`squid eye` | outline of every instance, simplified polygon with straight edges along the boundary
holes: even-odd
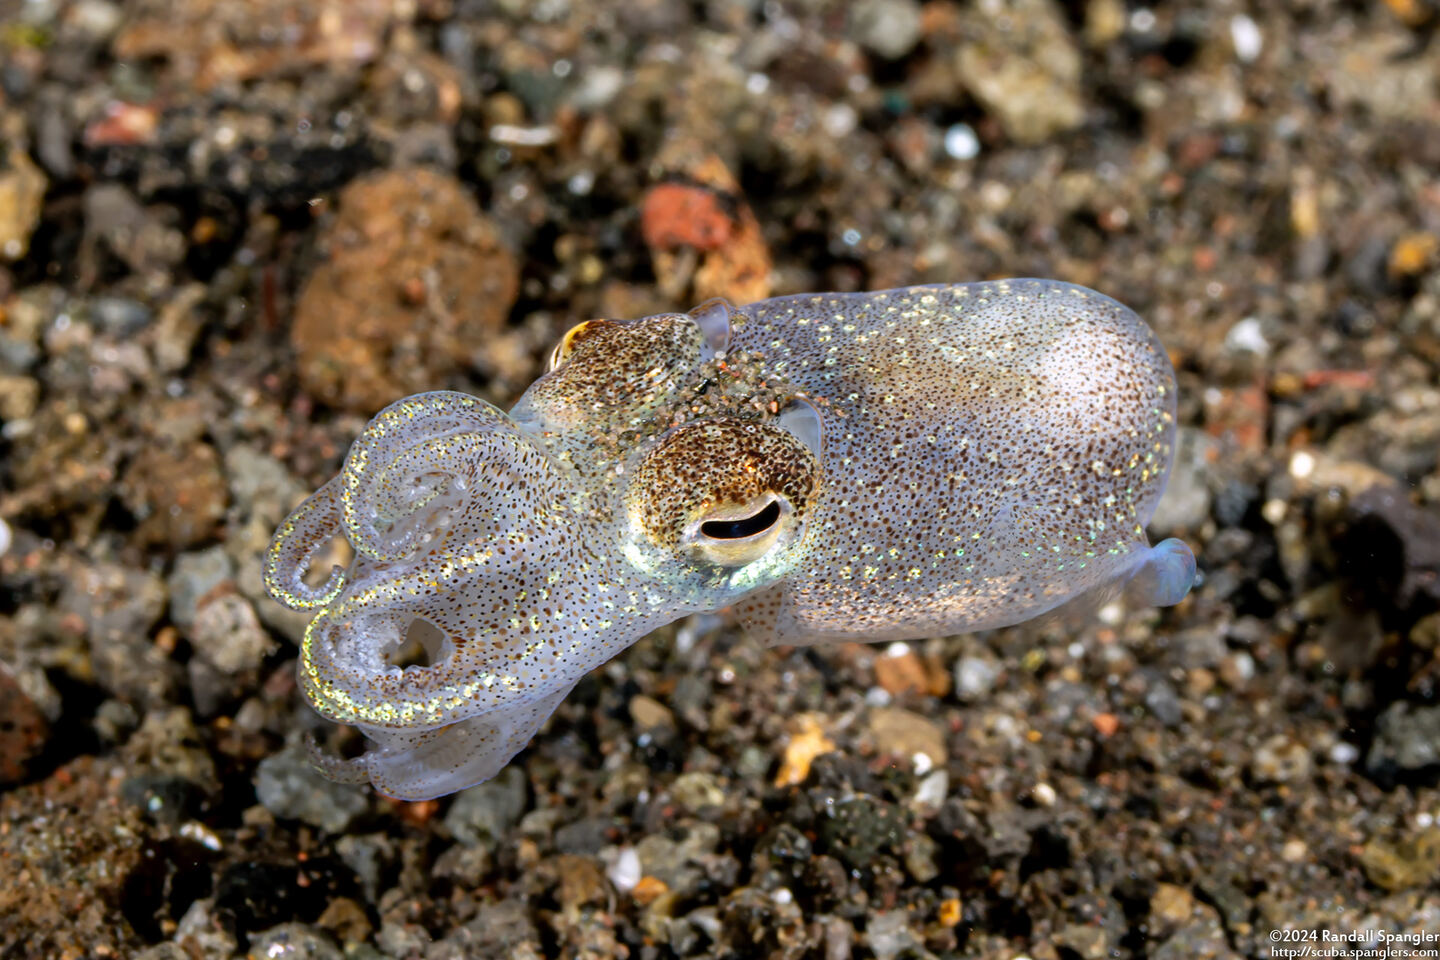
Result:
[[[681,579],[715,599],[734,596],[784,575],[802,559],[808,547],[807,522],[820,498],[823,475],[819,414],[812,406],[802,404],[791,414],[761,422],[731,418],[693,421],[670,430],[625,470],[625,557],[649,574],[668,580]]]
[[[774,493],[767,493],[747,504],[725,509],[702,516],[693,524],[684,539],[686,545],[693,554],[713,564],[728,567],[743,566],[761,558],[772,549],[796,520],[794,509],[788,500]]]
[[[547,366],[547,372],[554,370],[569,358],[578,342],[585,337],[587,333],[594,331],[597,326],[608,321],[587,320],[573,326],[565,333],[553,349],[550,355]]]
[[[777,501],[771,500],[764,508],[750,516],[733,519],[703,521],[700,526],[700,532],[703,536],[716,540],[737,540],[753,536],[767,530],[779,520],[782,509]]]

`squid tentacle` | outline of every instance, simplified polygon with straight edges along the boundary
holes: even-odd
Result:
[[[378,653],[385,645],[375,632],[389,628],[397,638],[410,617],[402,613],[388,611],[367,616],[344,610],[345,621],[339,621],[334,607],[319,613],[307,628],[301,644],[300,681],[302,692],[318,713],[331,721],[394,729],[420,730],[443,726],[491,708],[480,704],[487,697],[508,699],[524,692],[487,679],[483,673],[472,676],[463,686],[445,680],[453,675],[442,666],[397,668],[383,665]],[[356,644],[359,656],[344,656],[340,644]]]
[[[353,505],[353,514],[358,518],[355,527],[347,530],[360,553],[382,562],[393,562],[409,557],[435,526],[421,522],[420,513],[433,506],[431,517],[439,518],[446,506],[462,507],[468,491],[469,479],[493,442],[491,437],[477,433],[452,433],[426,439],[399,452],[370,479],[357,487],[346,502]],[[378,520],[389,520],[389,528],[381,532],[376,525]]]
[[[341,477],[337,476],[328,481],[291,513],[277,530],[265,555],[263,571],[265,585],[270,595],[287,607],[298,610],[324,607],[339,595],[346,582],[345,571],[338,565],[333,566],[325,582],[316,588],[305,583],[304,577],[318,549],[342,531],[340,499]]]
[[[369,764],[365,755],[348,759],[328,753],[321,746],[313,733],[307,733],[303,739],[310,764],[329,780],[339,783],[354,784],[366,783],[370,778]]]
[[[376,561],[393,562],[405,558],[415,547],[415,534],[408,525],[398,533],[381,529],[377,522],[383,517],[394,522],[419,510],[441,492],[423,485],[407,494],[400,485],[426,474],[449,472],[413,469],[435,459],[446,441],[458,435],[487,433],[508,428],[506,415],[483,400],[453,391],[436,391],[395,402],[376,415],[352,446],[342,470],[343,488],[340,498],[343,522],[351,542],[358,552]]]

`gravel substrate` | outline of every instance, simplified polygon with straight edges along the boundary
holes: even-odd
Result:
[[[1271,956],[1274,930],[1440,932],[1440,62],[1431,0],[1123,3],[1119,0],[535,0],[0,0],[0,957],[82,960],[633,958],[1164,960]],[[342,751],[357,744],[313,715],[295,689],[296,643],[306,620],[264,596],[259,560],[278,520],[329,476],[371,413],[407,392],[450,387],[507,406],[539,372],[553,343],[572,323],[812,290],[853,290],[1009,276],[1050,276],[1096,287],[1141,311],[1169,349],[1180,380],[1181,456],[1151,533],[1192,543],[1205,579],[1181,606],[1161,611],[1116,608],[987,634],[884,646],[761,647],[713,616],[663,628],[581,682],[526,752],[498,779],[443,800],[406,804],[318,777],[301,744],[309,730]]]

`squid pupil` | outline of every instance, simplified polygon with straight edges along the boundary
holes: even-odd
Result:
[[[700,527],[701,534],[713,539],[740,539],[757,534],[767,529],[778,520],[780,513],[779,503],[772,500],[769,504],[752,516],[731,520],[716,520],[703,522]]]

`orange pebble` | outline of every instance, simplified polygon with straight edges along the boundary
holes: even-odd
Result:
[[[717,195],[709,189],[676,182],[658,184],[648,192],[643,203],[641,221],[643,238],[650,248],[663,250],[683,246],[689,246],[702,251],[717,249],[729,240],[734,228],[734,222],[724,211]]]
[[[1112,713],[1101,713],[1092,718],[1092,724],[1102,737],[1111,737],[1118,731],[1120,724],[1120,718]]]
[[[668,885],[662,880],[654,876],[646,875],[641,877],[631,892],[632,897],[640,906],[645,906],[653,902],[668,891]]]

